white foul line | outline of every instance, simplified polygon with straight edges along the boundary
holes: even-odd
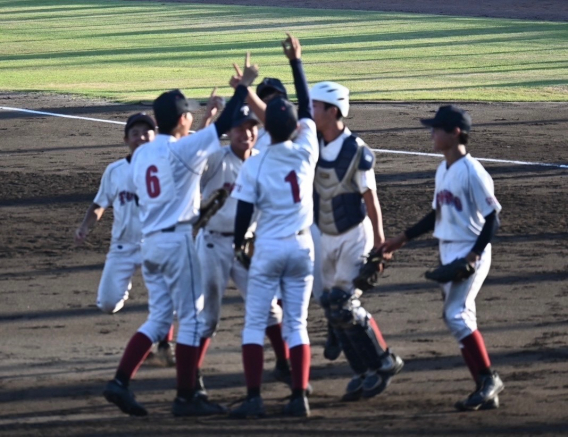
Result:
[[[0,109],[8,111],[16,111],[34,114],[82,120],[116,124],[124,125],[127,123],[123,122],[101,119],[68,115],[39,111],[9,107],[2,107]],[[503,163],[534,166],[551,167],[555,168],[568,169],[568,165],[562,164],[553,164],[537,162],[531,162],[508,160],[485,158],[475,158],[480,161]],[[418,152],[401,151],[386,149],[370,149],[375,152],[380,153],[402,154],[409,155],[443,158],[442,154]]]

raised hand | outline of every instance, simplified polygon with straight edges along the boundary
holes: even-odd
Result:
[[[210,117],[210,118],[214,117],[217,113],[223,109],[225,102],[223,97],[217,95],[217,87],[215,87],[212,92],[207,103],[206,110],[206,117]]]
[[[247,87],[251,86],[254,81],[258,76],[259,70],[257,65],[250,65],[250,52],[247,52],[245,58],[245,67],[240,82],[240,84]]]
[[[301,59],[301,46],[299,40],[295,37],[290,34],[291,33],[286,33],[288,37],[282,42],[282,46],[285,54],[288,59],[291,60]]]
[[[233,69],[234,67],[236,73],[231,78],[229,81],[229,85],[234,89],[239,85],[243,75],[241,70],[239,66],[235,63],[233,63]]]

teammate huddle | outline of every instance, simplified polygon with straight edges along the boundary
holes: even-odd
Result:
[[[361,291],[352,284],[369,252],[381,253],[385,259],[411,239],[431,230],[440,242],[440,258],[442,265],[463,257],[473,272],[467,279],[444,282],[444,320],[459,343],[465,361],[477,386],[475,392],[455,405],[459,410],[497,409],[503,384],[492,367],[476,322],[475,298],[490,268],[492,237],[497,229],[500,206],[494,195],[492,178],[465,150],[471,125],[470,115],[453,106],[441,107],[434,118],[421,121],[432,129],[434,148],[446,156],[436,174],[436,186],[432,210],[422,220],[397,237],[385,240],[374,172],[374,154],[359,137],[351,133],[342,121],[349,113],[349,90],[337,83],[321,82],[309,89],[302,67],[300,42],[289,34],[282,46],[291,66],[299,108],[288,102],[286,91],[279,79],[265,79],[254,93],[250,87],[259,73],[246,57],[245,68],[230,79],[235,93],[214,123],[209,123],[221,104],[213,92],[202,128],[189,136],[194,108],[178,89],[161,94],[152,104],[159,134],[152,118],[142,113],[130,117],[125,128],[125,140],[133,155],[110,165],[104,173],[99,192],[76,233],[76,242],[80,244],[106,207],[113,206],[115,218],[110,250],[99,289],[98,306],[108,314],[120,310],[128,296],[131,276],[140,265],[148,292],[149,317],[129,341],[114,378],[106,386],[103,396],[127,414],[144,417],[148,411],[136,400],[128,384],[156,342],[160,351],[168,351],[174,315],[178,322],[175,356],[178,391],[171,410],[175,416],[194,416],[226,413],[227,409],[209,400],[200,369],[220,319],[221,300],[230,277],[245,300],[242,352],[247,395],[243,403],[228,413],[233,418],[261,417],[266,414],[261,394],[264,337],[268,335],[276,356],[275,378],[291,385],[292,394],[283,414],[300,417],[309,416],[309,378],[311,354],[307,326],[308,303],[312,293],[324,310],[329,330],[323,356],[334,361],[343,352],[353,372],[342,400],[355,401],[380,395],[404,366],[403,360],[389,349],[373,316],[361,305]],[[194,243],[193,226],[199,217],[200,201],[224,189],[232,195],[198,233]],[[254,232],[254,253],[250,259],[244,249],[245,236]],[[230,146],[222,147],[218,138],[228,131]]]

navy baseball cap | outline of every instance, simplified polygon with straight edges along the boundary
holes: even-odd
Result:
[[[430,119],[422,119],[420,120],[423,125],[434,128],[441,128],[447,131],[450,131],[458,127],[464,132],[469,132],[471,128],[472,120],[470,115],[465,111],[453,105],[448,105],[444,106],[441,106],[436,113],[434,118]]]
[[[131,127],[138,123],[144,123],[149,126],[151,130],[156,130],[156,124],[153,118],[144,112],[140,112],[132,115],[128,118],[125,127],[125,135],[128,135],[128,131],[129,131]]]
[[[257,86],[256,90],[256,94],[262,99],[268,95],[278,91],[281,94],[287,99],[287,93],[286,89],[280,80],[276,78],[264,78],[262,82]]]
[[[237,127],[248,121],[252,121],[256,124],[260,124],[258,119],[248,105],[243,105],[234,112],[232,120],[231,128]]]
[[[170,91],[162,93],[158,98],[154,100],[153,105],[154,114],[159,125],[175,125],[180,116],[188,112],[196,111],[200,107],[199,103],[194,100],[188,99],[185,96],[178,88]]]
[[[270,134],[273,139],[285,140],[289,139],[297,127],[298,118],[295,106],[287,100],[281,97],[278,97],[271,100],[267,105],[265,113],[265,128]]]

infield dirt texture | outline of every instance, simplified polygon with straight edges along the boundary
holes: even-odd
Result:
[[[366,307],[375,315],[389,345],[406,360],[406,366],[385,393],[370,401],[346,404],[338,401],[351,374],[343,357],[333,363],[323,360],[324,315],[314,301],[310,307],[309,330],[312,342],[312,418],[305,420],[283,418],[278,414],[289,389],[269,377],[274,364],[273,353],[267,346],[263,392],[270,415],[264,420],[238,422],[222,417],[195,419],[174,419],[170,412],[175,383],[175,370],[142,367],[132,385],[138,399],[147,406],[151,416],[143,419],[126,417],[100,395],[106,381],[112,376],[126,343],[146,317],[146,292],[139,274],[124,310],[112,317],[101,314],[93,304],[108,244],[112,215],[110,210],[82,249],[74,249],[72,234],[94,196],[105,165],[125,155],[125,148],[120,142],[123,126],[0,111],[0,328],[0,435],[134,435],[139,436],[210,435],[348,435],[561,435],[568,431],[568,288],[567,169],[553,166],[483,163],[494,178],[496,194],[503,207],[501,229],[494,245],[492,270],[477,300],[479,322],[494,364],[506,384],[499,410],[476,413],[457,413],[452,405],[474,388],[455,343],[441,320],[441,297],[436,286],[423,280],[423,270],[436,264],[436,241],[424,237],[400,251],[385,273],[381,287],[363,297]],[[475,122],[469,149],[474,157],[568,165],[568,103],[463,103]],[[376,166],[378,191],[384,214],[386,235],[391,236],[428,212],[438,158],[378,153]],[[564,1],[350,1],[290,1],[205,1],[192,3],[253,4],[362,9],[568,21],[568,4]],[[347,124],[373,148],[430,153],[429,131],[421,128],[418,119],[432,114],[440,103],[379,103],[354,105]],[[239,401],[245,393],[240,351],[243,304],[233,288],[228,291],[221,328],[204,363],[205,381],[212,399],[227,405]],[[144,108],[56,95],[0,93],[0,106],[25,108],[119,121]]]

